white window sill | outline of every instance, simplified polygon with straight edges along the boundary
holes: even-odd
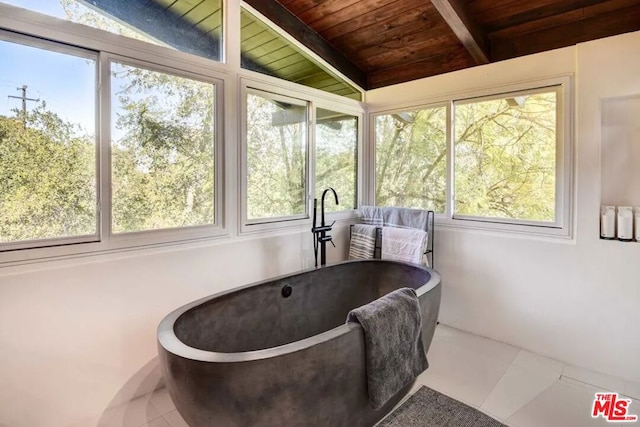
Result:
[[[512,237],[518,237],[549,241],[560,243],[575,243],[572,226],[566,226],[561,228],[509,223],[471,220],[450,218],[442,214],[436,214],[435,219],[435,229],[443,228],[448,230],[464,232],[465,231]]]

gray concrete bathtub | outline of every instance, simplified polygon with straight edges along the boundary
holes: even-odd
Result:
[[[345,262],[264,281],[201,299],[175,310],[162,320],[158,329],[158,344],[160,361],[166,385],[178,411],[191,427],[220,426],[287,426],[371,426],[384,416],[410,389],[409,384],[380,410],[374,411],[368,401],[363,332],[359,324],[345,324],[347,313],[352,309],[368,303],[391,291],[405,286],[414,288],[418,295],[423,318],[423,342],[427,351],[432,339],[439,310],[441,290],[439,274],[433,270],[413,265],[383,260]]]

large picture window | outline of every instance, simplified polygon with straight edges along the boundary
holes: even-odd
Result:
[[[569,106],[567,94],[569,83],[568,77],[546,80],[537,88],[524,88],[458,99],[450,99],[448,105],[380,113],[372,117],[375,142],[375,203],[384,206],[400,206],[434,210],[446,224],[459,226],[552,235],[565,237],[570,235],[571,211],[571,145],[567,140],[570,133]]]
[[[397,206],[433,210],[438,213],[445,213],[446,200],[447,108],[443,106],[383,114],[375,117],[376,189],[375,197],[376,203],[381,206]]]
[[[112,62],[111,66],[112,212],[112,231],[117,233],[214,224],[214,189],[215,163],[214,159],[215,125],[215,88],[213,84],[185,77],[135,66]]]
[[[454,153],[454,216],[459,217],[537,222],[552,224],[556,222],[557,120],[557,94],[555,88],[538,91],[511,94],[476,100],[467,100],[454,103],[455,148]]]
[[[339,196],[339,206],[331,202],[326,205],[327,211],[345,211],[357,208],[357,177],[358,171],[357,167],[358,151],[358,116],[342,113],[317,107],[316,111],[315,154],[316,152],[315,162],[316,198],[320,199],[323,191],[328,187],[333,187]]]
[[[246,198],[247,222],[277,221],[283,219],[293,219],[307,216],[307,163],[308,141],[307,134],[308,112],[307,103],[296,99],[251,90],[246,97],[246,179],[247,193]]]
[[[97,184],[95,118],[96,110],[97,54],[56,44],[0,34],[0,86],[8,95],[0,106],[0,248],[14,248],[47,245],[53,241],[67,243],[98,240]]]
[[[0,30],[0,85],[8,94],[7,102],[0,107],[0,242],[1,262],[23,261],[23,257],[14,249],[32,249],[36,255],[60,254],[64,255],[208,237],[225,232],[220,206],[221,194],[219,106],[223,81],[212,77],[210,72],[186,63],[182,70],[142,61],[135,61],[112,54],[87,50]]]

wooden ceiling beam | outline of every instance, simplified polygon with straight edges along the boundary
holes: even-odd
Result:
[[[291,12],[275,1],[251,0],[244,1],[272,22],[293,37],[320,57],[348,78],[354,83],[363,89],[368,89],[367,84],[367,76],[365,72],[348,59]]]
[[[640,4],[623,9],[612,10],[606,13],[593,14],[589,13],[585,19],[576,19],[563,24],[551,27],[543,27],[538,30],[515,35],[510,34],[504,38],[492,38],[492,51],[494,60],[498,61],[555,49],[575,45],[579,43],[611,36],[640,30]]]
[[[479,25],[471,16],[462,0],[431,0],[432,3],[476,62],[478,64],[486,64],[490,62],[490,58],[486,34]]]

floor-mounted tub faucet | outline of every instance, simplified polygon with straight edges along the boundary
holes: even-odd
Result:
[[[320,253],[320,265],[326,265],[326,243],[329,242],[335,247],[335,245],[332,240],[332,235],[327,234],[332,228],[334,221],[328,226],[325,222],[325,196],[330,190],[334,196],[336,205],[339,205],[337,194],[333,188],[329,187],[323,191],[321,198],[321,222],[320,226],[316,226],[317,220],[317,198],[314,198],[313,226],[311,230],[314,235],[314,244],[315,266],[318,267],[318,249]]]

